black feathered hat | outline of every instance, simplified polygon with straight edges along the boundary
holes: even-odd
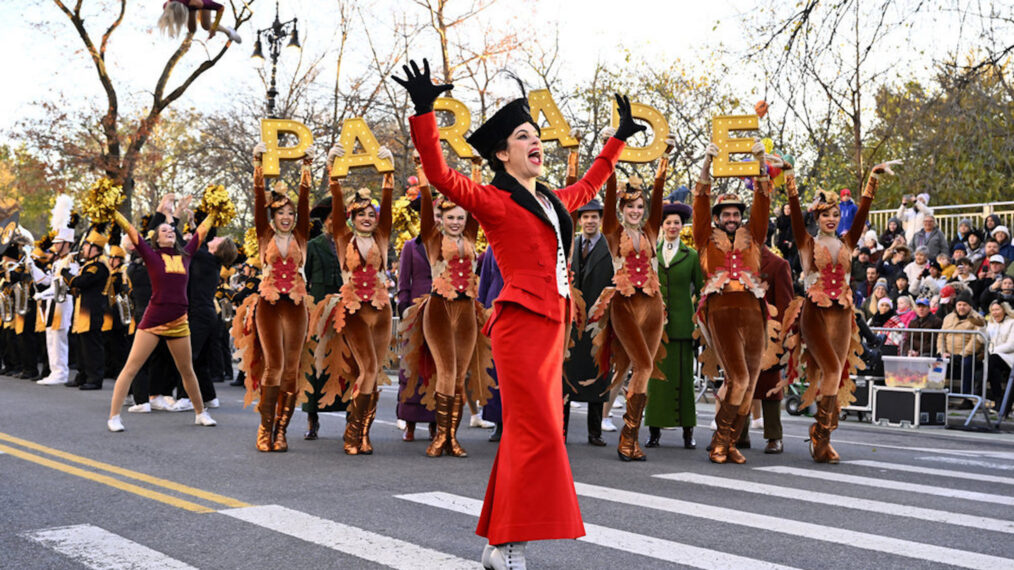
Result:
[[[537,126],[535,119],[531,116],[529,104],[526,98],[517,98],[500,109],[489,119],[475,130],[466,140],[487,161],[491,160],[497,146],[503,141],[519,126],[527,122]]]

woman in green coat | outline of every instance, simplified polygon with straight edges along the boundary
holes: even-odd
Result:
[[[666,340],[665,345],[666,355],[660,366],[667,380],[650,379],[648,386],[648,401],[644,423],[649,427],[649,439],[645,447],[658,447],[662,428],[678,426],[683,428],[684,448],[693,449],[697,446],[693,436],[693,429],[696,424],[694,377],[693,371],[695,358],[693,335],[694,298],[703,287],[703,276],[696,251],[682,242],[680,232],[685,222],[690,218],[691,208],[684,204],[666,204],[663,209],[662,238],[658,245],[657,255],[660,290],[665,306],[667,321],[665,326]]]

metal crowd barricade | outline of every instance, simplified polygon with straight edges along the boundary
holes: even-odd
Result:
[[[968,204],[957,205],[930,206],[934,213],[934,217],[940,229],[949,240],[956,234],[958,225],[961,219],[969,218],[978,229],[983,227],[986,216],[996,214],[1009,227],[1014,221],[1014,202],[1006,201],[1004,202]],[[897,214],[897,206],[893,209],[876,210],[869,212],[869,222],[877,229],[878,235],[886,229],[888,220]]]
[[[987,425],[993,427],[993,423],[989,415],[989,410],[985,405],[989,371],[988,352],[989,340],[984,330],[961,330],[921,329],[870,327],[874,333],[886,335],[887,340],[884,346],[884,353],[888,354],[891,346],[896,347],[898,356],[940,357],[939,342],[942,336],[946,340],[956,340],[959,345],[963,346],[970,341],[974,341],[973,347],[979,348],[968,355],[952,354],[948,366],[945,386],[949,389],[947,416],[949,417],[951,409],[950,404],[952,400],[971,400],[974,406],[962,425],[969,426],[976,413],[981,410]],[[966,393],[962,387],[967,379],[970,390]],[[981,386],[980,390],[975,390],[977,380]],[[998,414],[997,427],[1003,418]]]

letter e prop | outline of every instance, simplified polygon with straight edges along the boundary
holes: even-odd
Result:
[[[719,147],[719,153],[712,162],[712,177],[733,177],[756,176],[761,172],[759,162],[755,160],[736,162],[732,161],[730,155],[737,154],[750,153],[754,142],[754,138],[732,138],[731,131],[757,131],[759,127],[759,119],[757,115],[735,115],[731,116],[714,116],[712,122],[712,141]]]

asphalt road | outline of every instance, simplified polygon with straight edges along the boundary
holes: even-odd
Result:
[[[374,456],[345,457],[341,449],[342,416],[323,415],[320,441],[303,441],[304,414],[295,414],[288,453],[260,453],[253,449],[258,415],[241,407],[242,389],[217,384],[222,407],[211,411],[220,424],[213,428],[194,427],[192,413],[123,414],[127,432],[113,435],[104,428],[111,383],[100,392],[84,392],[0,377],[0,568],[476,568],[485,541],[473,533],[496,445],[487,442],[488,430],[461,428],[461,439],[469,458],[425,458],[425,437],[404,444],[394,424],[394,388],[385,389],[372,435]],[[583,409],[574,409],[568,448],[588,535],[584,540],[542,542],[528,545],[529,568],[923,568],[1014,568],[1014,433],[985,434],[936,429],[887,428],[846,420],[832,438],[844,462],[834,467],[811,462],[804,439],[810,419],[785,417],[785,454],[763,455],[761,433],[757,431],[745,465],[712,465],[704,450],[710,430],[698,429],[698,450],[683,450],[678,431],[663,431],[663,448],[647,450],[648,462],[625,464],[615,457],[616,432],[604,434],[611,446],[599,449],[585,444]],[[701,405],[699,422],[707,426],[710,406]]]

